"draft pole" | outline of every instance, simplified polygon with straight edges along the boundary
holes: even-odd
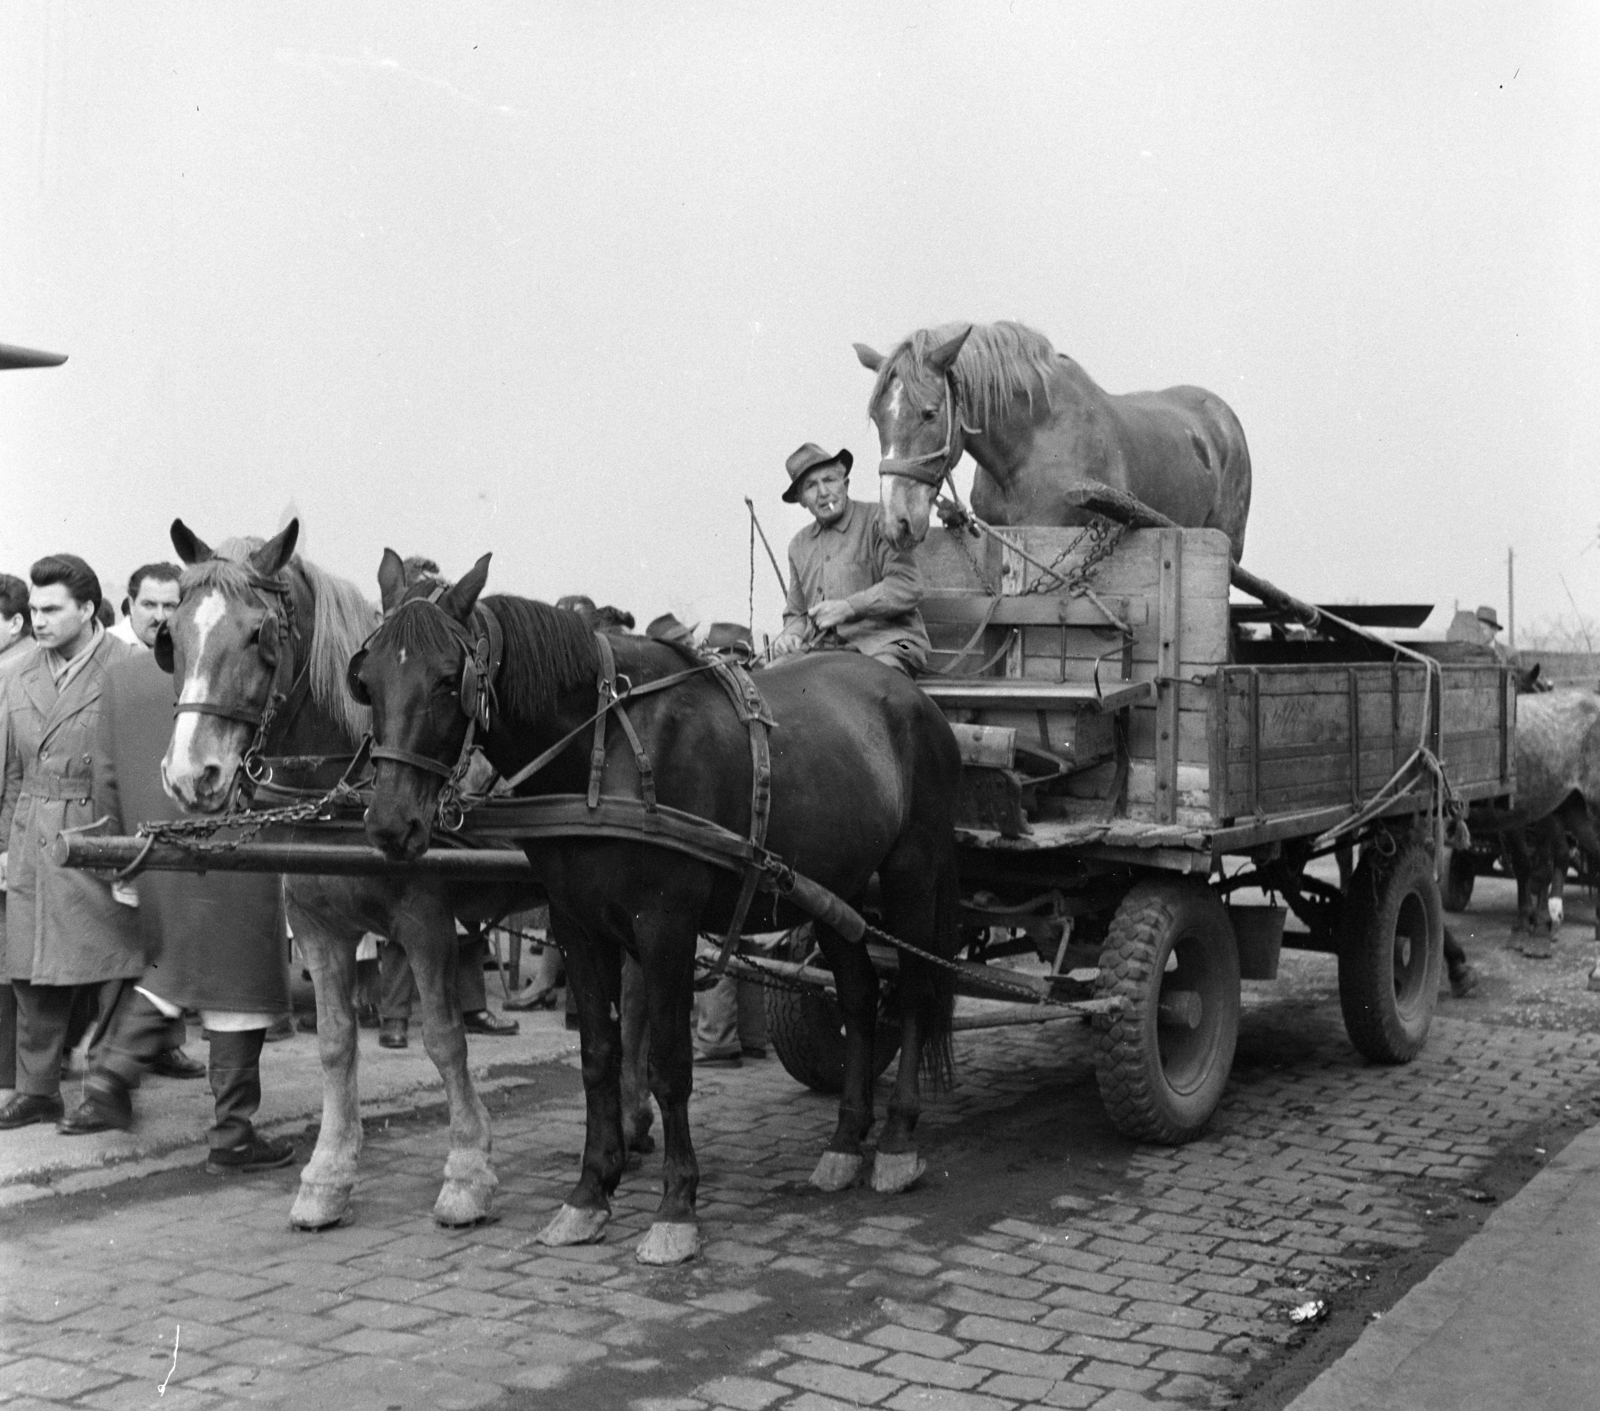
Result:
[[[1508,628],[1508,645],[1511,652],[1516,652],[1516,629],[1514,587],[1514,547],[1508,546],[1507,555]]]

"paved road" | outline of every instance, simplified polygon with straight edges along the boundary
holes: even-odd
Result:
[[[493,1094],[501,1188],[497,1223],[453,1235],[427,1221],[446,1144],[437,1112],[371,1125],[355,1220],[322,1236],[293,1235],[285,1225],[294,1172],[224,1183],[185,1167],[0,1212],[0,1394],[9,1406],[370,1408],[559,1406],[818,1411],[840,1406],[951,1408],[1282,1405],[1467,1234],[1564,1139],[1600,1117],[1600,1039],[1587,1023],[1541,1029],[1518,1019],[1529,965],[1501,951],[1508,912],[1487,895],[1462,930],[1492,975],[1487,997],[1445,1002],[1425,1055],[1405,1069],[1365,1066],[1342,1035],[1331,961],[1293,956],[1279,986],[1251,986],[1233,1083],[1211,1131],[1181,1150],[1131,1146],[1110,1129],[1098,1105],[1084,1032],[1066,1024],[962,1036],[958,1086],[923,1117],[929,1175],[907,1196],[818,1195],[803,1184],[833,1124],[833,1104],[796,1086],[772,1060],[698,1078],[695,1113],[705,1257],[679,1270],[643,1269],[631,1255],[655,1205],[655,1161],[626,1177],[607,1243],[553,1252],[532,1243],[573,1178],[582,1132],[576,1073],[556,1062]],[[1574,904],[1560,976],[1569,1017],[1593,1013],[1580,992],[1592,914]],[[1331,1316],[1301,1329],[1288,1310],[1319,1298]]]

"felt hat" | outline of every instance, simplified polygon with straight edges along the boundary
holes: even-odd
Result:
[[[1490,628],[1491,632],[1497,632],[1503,629],[1497,617],[1495,609],[1492,605],[1481,605],[1476,612],[1476,617],[1479,622]]]
[[[787,458],[786,467],[791,483],[781,497],[787,503],[797,503],[800,488],[806,474],[813,469],[836,462],[842,464],[847,475],[853,466],[852,452],[842,448],[835,453],[828,453],[814,443],[805,443]]]

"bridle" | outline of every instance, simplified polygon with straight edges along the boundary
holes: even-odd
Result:
[[[438,611],[450,632],[464,648],[465,657],[455,699],[469,723],[455,763],[448,766],[428,756],[387,745],[371,744],[368,758],[410,765],[445,781],[438,802],[438,821],[449,831],[458,830],[465,818],[461,795],[479,731],[488,734],[499,707],[494,685],[503,657],[503,631],[493,613],[482,602],[474,606],[472,621],[483,630],[470,632],[438,604],[448,585],[438,584],[425,596],[409,597],[384,614],[384,622],[412,603],[428,605]],[[347,688],[356,702],[370,707],[371,697],[360,674],[379,625],[351,658],[346,675]]]
[[[948,480],[954,496],[953,470],[963,448],[957,441],[957,429],[967,434],[977,434],[977,430],[957,420],[957,387],[953,369],[947,369],[944,376],[946,388],[946,424],[944,444],[940,450],[913,457],[893,457],[880,459],[879,478],[890,477],[907,479],[936,491]]]
[[[213,716],[255,727],[252,739],[241,758],[239,767],[249,792],[268,775],[263,749],[268,735],[282,708],[301,693],[309,679],[310,653],[286,692],[279,687],[285,661],[284,642],[295,643],[297,635],[293,590],[284,571],[270,577],[248,573],[248,585],[259,595],[264,614],[256,634],[256,648],[263,662],[272,668],[271,686],[265,706],[259,710],[247,705],[209,701],[178,701],[173,714],[192,713]],[[154,649],[158,665],[170,673],[175,665],[174,648],[169,623],[163,622],[157,632]],[[277,599],[277,606],[265,600],[267,596]],[[292,662],[294,653],[291,649],[287,658]]]

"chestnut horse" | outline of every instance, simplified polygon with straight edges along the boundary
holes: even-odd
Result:
[[[867,409],[881,436],[881,511],[884,534],[898,549],[922,542],[940,486],[966,450],[976,463],[971,507],[980,518],[994,525],[1071,525],[1087,523],[1090,513],[1067,502],[1066,492],[1095,482],[1126,492],[1184,527],[1215,527],[1229,535],[1233,559],[1242,557],[1251,492],[1250,459],[1242,427],[1227,403],[1203,388],[1182,385],[1159,391],[1107,394],[1072,359],[1056,352],[1047,338],[1018,322],[954,324],[913,332],[886,357],[861,343],[854,346],[861,364],[878,374]]]
[[[157,647],[178,677],[180,706],[162,772],[168,793],[189,813],[217,814],[235,798],[257,720],[276,689],[286,697],[259,745],[283,783],[322,790],[336,782],[367,729],[368,711],[349,698],[344,682],[348,660],[379,621],[379,611],[352,585],[295,556],[297,519],[271,540],[232,539],[213,551],[177,519],[171,528],[174,546],[185,564],[181,601]],[[288,920],[315,987],[324,1094],[321,1128],[289,1217],[297,1229],[323,1229],[338,1223],[348,1211],[362,1138],[357,1086],[356,949],[364,933],[373,931],[404,947],[419,989],[424,1047],[445,1082],[451,1142],[433,1218],[448,1227],[475,1223],[489,1215],[495,1186],[488,1115],[471,1079],[456,983],[457,918],[473,926],[544,900],[536,886],[453,885],[437,879],[290,875],[283,880]],[[633,1150],[649,1150],[650,1111],[641,1073],[631,1062],[626,1072],[628,1143]],[[277,827],[263,836],[316,841],[316,833]],[[282,757],[323,757],[327,764],[297,767]]]
[[[665,642],[631,637],[608,639],[626,717],[597,712],[597,683],[608,678],[598,640],[576,615],[514,596],[479,597],[487,575],[488,555],[436,602],[415,595],[391,550],[378,571],[386,620],[351,667],[352,689],[371,702],[376,774],[367,835],[392,858],[416,858],[429,844],[444,780],[463,748],[471,708],[484,754],[508,778],[557,745],[547,765],[517,786],[518,794],[640,799],[646,760],[658,802],[749,837],[753,811],[753,741],[724,689],[698,659]],[[845,899],[859,899],[876,872],[888,932],[947,959],[959,947],[954,817],[962,763],[952,732],[937,707],[902,675],[857,653],[800,656],[759,673],[759,689],[773,720],[768,851]],[[664,1133],[663,1197],[639,1260],[664,1265],[693,1257],[700,1243],[694,1212],[698,1173],[687,1116],[692,1077],[690,1017],[697,935],[731,927],[741,876],[642,839],[567,836],[525,841],[527,855],[549,895],[553,920],[569,937],[567,972],[578,1001],[588,1122],[580,1179],[540,1238],[545,1244],[577,1244],[600,1238],[624,1164],[618,1105],[617,975],[625,951],[643,968],[650,1040],[649,1074]],[[919,1067],[940,1082],[950,1069],[952,972],[907,953],[900,964],[901,1060],[873,1170],[875,1190],[906,1189],[924,1170],[912,1140],[920,1108]],[[848,1186],[863,1167],[862,1142],[873,1125],[873,1051],[879,983],[866,950],[819,924],[816,935],[835,977],[845,1024],[845,1081],[837,1128],[811,1179],[825,1190]],[[743,920],[746,932],[772,931],[803,918],[762,891]],[[498,670],[469,644],[503,637]],[[643,687],[682,672],[675,685],[648,694]]]

